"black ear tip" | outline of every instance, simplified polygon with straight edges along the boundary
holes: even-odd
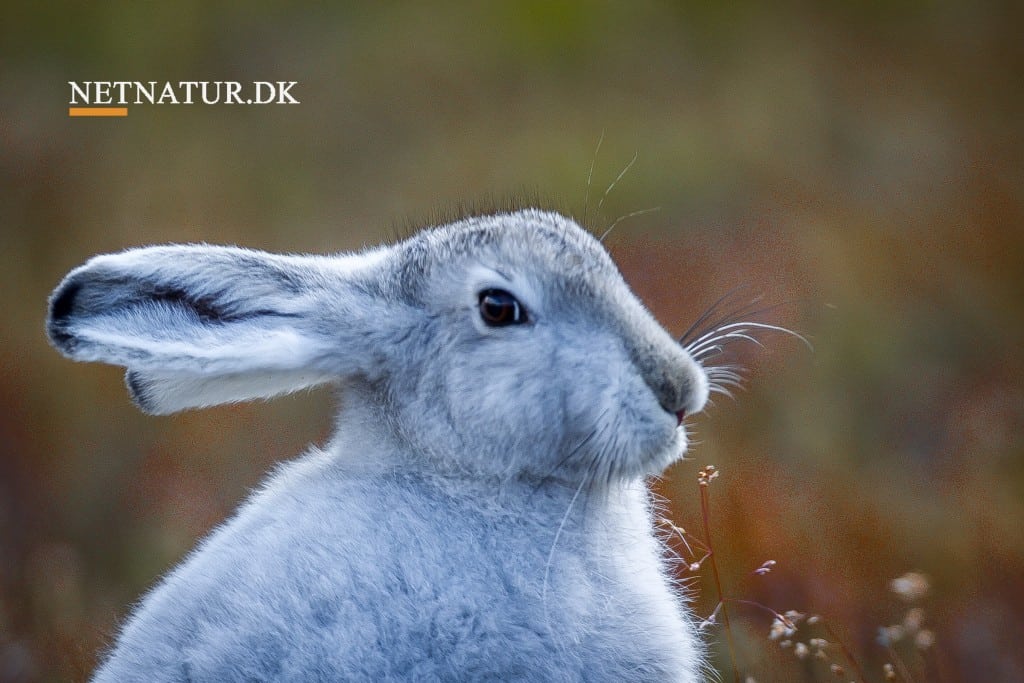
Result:
[[[142,374],[134,370],[128,370],[125,375],[125,381],[128,391],[130,397],[137,407],[144,412],[152,414],[153,412],[152,395],[150,389],[152,384],[146,380]]]
[[[132,400],[139,404],[145,402],[145,388],[142,379],[138,373],[132,370],[128,370],[125,375],[125,382]]]
[[[54,294],[51,300],[50,305],[49,317],[51,322],[59,322],[68,317],[74,307],[75,301],[82,287],[81,282],[73,280],[63,284]]]
[[[75,307],[75,303],[82,288],[82,282],[75,280],[71,280],[62,284],[53,295],[50,301],[47,323],[47,333],[53,344],[63,351],[70,352],[74,344],[74,337],[67,330],[68,320]]]

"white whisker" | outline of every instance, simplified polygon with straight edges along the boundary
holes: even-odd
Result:
[[[604,232],[599,238],[599,242],[603,242],[605,239],[620,222],[630,218],[648,213],[659,211],[661,207],[653,207],[644,209],[631,212],[617,218]]]
[[[561,535],[570,514],[575,503],[587,480],[584,476],[580,482],[570,501],[557,529],[549,551],[543,577],[542,588],[542,605],[546,620],[550,627],[550,617],[548,609],[547,596],[550,571],[556,548]]]
[[[638,157],[638,152],[635,152],[634,156],[631,160],[615,179],[609,185],[606,189],[600,201],[599,202],[596,210],[598,215],[599,215],[604,202],[614,187],[630,169],[636,161]]]
[[[589,199],[592,178],[594,169],[596,164],[596,160],[605,135],[605,131],[603,128],[593,156],[591,165],[588,173],[587,180],[584,207],[583,223],[585,227],[588,221]]]

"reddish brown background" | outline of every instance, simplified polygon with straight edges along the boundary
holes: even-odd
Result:
[[[627,278],[666,326],[679,333],[717,295],[743,283],[770,302],[794,302],[771,316],[813,338],[814,354],[786,338],[769,338],[769,352],[748,354],[750,389],[694,420],[699,446],[658,485],[679,524],[699,529],[696,472],[710,462],[723,472],[712,486],[712,524],[725,589],[736,597],[825,614],[876,681],[887,655],[875,642],[876,628],[900,620],[906,608],[887,588],[889,579],[914,568],[931,576],[932,593],[922,604],[937,640],[921,679],[956,681],[1024,681],[1024,448],[1024,309],[1024,201],[1021,13],[1016,3],[899,2],[775,4],[542,2],[479,9],[475,3],[449,2],[425,7],[299,10],[257,1],[245,13],[201,3],[14,4],[0,24],[0,290],[5,323],[0,326],[0,681],[81,680],[131,602],[241,500],[269,467],[327,434],[333,401],[328,391],[165,418],[144,417],[128,403],[117,369],[68,363],[47,346],[42,330],[46,296],[65,272],[95,253],[155,242],[210,241],[286,251],[338,251],[378,242],[452,204],[525,190],[580,216],[592,161],[591,206],[636,153],[637,161],[604,202],[595,230],[632,210],[661,209],[621,223],[608,241]],[[133,107],[125,120],[68,119],[68,80],[296,80],[300,105],[288,107]],[[741,670],[759,680],[830,680],[821,663],[799,661],[766,639],[770,618],[753,608],[732,608]],[[695,609],[706,616],[715,602],[704,570]],[[729,681],[720,630],[712,629],[716,661]],[[769,557],[780,564],[767,578],[748,573]]]

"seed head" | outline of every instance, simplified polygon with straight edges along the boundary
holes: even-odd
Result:
[[[935,636],[933,632],[929,630],[920,630],[915,636],[915,644],[919,650],[924,650],[933,646],[935,642]]]
[[[924,610],[918,607],[909,609],[904,618],[903,625],[908,632],[917,632],[922,626],[924,619]]]
[[[930,582],[927,576],[919,572],[910,572],[890,581],[890,590],[907,602],[914,602],[923,598],[928,594],[930,587]]]
[[[718,474],[719,474],[717,468],[713,465],[707,465],[698,472],[698,485],[707,487],[713,479],[717,478]]]

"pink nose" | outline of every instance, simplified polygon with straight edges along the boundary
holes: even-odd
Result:
[[[681,425],[686,416],[686,412],[684,408],[675,412],[675,414],[677,418],[677,425]]]

